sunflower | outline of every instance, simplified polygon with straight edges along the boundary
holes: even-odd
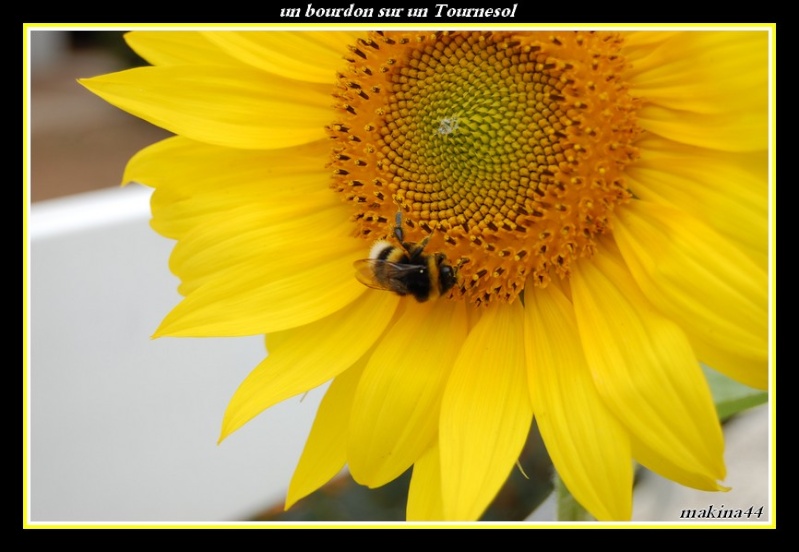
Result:
[[[287,508],[331,479],[345,464],[358,484],[380,487],[412,468],[407,510],[408,520],[478,520],[513,468],[535,418],[557,472],[574,497],[598,520],[630,520],[634,461],[678,483],[702,490],[723,490],[723,437],[700,362],[752,387],[767,388],[767,32],[399,31],[387,32],[131,32],[126,40],[150,65],[81,81],[88,89],[118,107],[177,134],[134,155],[123,178],[153,187],[152,227],[177,242],[169,262],[185,298],[164,318],[156,336],[234,336],[266,334],[269,354],[240,385],[223,416],[222,440],[270,406],[330,381],[288,491]]]

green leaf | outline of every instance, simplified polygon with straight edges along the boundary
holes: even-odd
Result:
[[[755,389],[739,383],[708,367],[703,365],[703,369],[709,384],[720,421],[724,421],[733,415],[750,408],[766,403],[768,399],[768,393]]]
[[[577,502],[563,483],[556,471],[554,477],[554,490],[556,495],[557,513],[557,521],[594,521],[594,518],[585,510],[581,504]]]

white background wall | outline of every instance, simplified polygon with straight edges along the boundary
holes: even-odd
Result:
[[[240,382],[266,354],[262,338],[190,339],[149,339],[163,316],[178,302],[177,281],[166,268],[172,243],[149,229],[149,189],[133,186],[35,203],[31,211],[29,382],[30,521],[36,522],[85,521],[238,521],[273,503],[281,502],[322,394],[321,390],[290,400],[263,414],[218,446],[216,442],[225,406]]]

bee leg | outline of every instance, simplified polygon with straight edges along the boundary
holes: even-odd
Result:
[[[397,211],[395,218],[394,234],[397,239],[400,243],[404,243],[404,234],[402,228],[402,215],[401,211]]]
[[[427,235],[423,240],[418,243],[411,243],[403,242],[402,245],[405,250],[408,254],[410,264],[421,263],[423,264],[423,251],[431,236]]]

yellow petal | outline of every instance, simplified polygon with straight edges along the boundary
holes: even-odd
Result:
[[[366,288],[355,279],[352,267],[354,261],[364,257],[362,240],[320,239],[307,244],[307,250],[285,250],[284,264],[272,278],[264,274],[262,260],[257,257],[252,261],[243,262],[226,270],[220,270],[215,278],[206,282],[191,293],[168,314],[156,332],[156,336],[182,336],[187,337],[256,335],[292,328],[313,322],[333,313],[354,301]]]
[[[441,490],[441,468],[439,458],[439,448],[437,440],[433,446],[424,453],[415,463],[409,488],[406,510],[406,521],[435,521],[443,519],[443,510]]]
[[[266,150],[246,150],[221,147],[191,140],[180,136],[175,136],[158,142],[139,151],[128,161],[123,178],[123,184],[133,181],[162,190],[167,190],[174,196],[174,200],[184,200],[195,195],[214,194],[220,199],[234,192],[251,191],[253,197],[300,194],[319,189],[329,190],[324,178],[330,176],[325,167],[330,151],[329,141],[325,140],[282,149]],[[317,179],[313,186],[295,182],[296,178],[311,174]]]
[[[768,339],[768,282],[766,273],[709,228],[697,220],[676,209],[643,201],[635,201],[627,208],[619,210],[614,235],[624,259],[638,284],[652,303],[686,330],[702,361],[743,383],[763,389],[767,387]]]
[[[349,53],[348,46],[354,45],[358,35],[344,32],[238,32],[227,31],[223,32],[204,32],[205,38],[230,56],[265,71],[284,77],[304,81],[327,84],[335,81],[337,72],[345,67],[344,55]]]
[[[707,487],[714,487],[725,475],[722,434],[708,386],[686,336],[675,323],[659,314],[644,298],[616,252],[607,246],[602,246],[593,257],[576,264],[571,282],[576,318],[586,357],[598,390],[606,405],[630,432],[667,463],[672,464],[704,481]],[[677,480],[690,486],[694,481]]]
[[[453,363],[466,336],[466,317],[464,303],[441,300],[424,303],[409,303],[371,356],[360,383],[353,407],[349,435],[348,462],[352,476],[357,482],[370,487],[380,486],[396,478],[409,468],[431,444],[437,435],[441,396]]]
[[[128,45],[140,56],[152,65],[170,65],[193,64],[206,65],[211,64],[244,66],[244,63],[225,53],[198,32],[190,31],[135,31],[127,33],[124,37]]]
[[[638,144],[643,156],[624,170],[629,177],[627,184],[638,198],[663,204],[668,203],[702,220],[723,235],[765,269],[768,256],[768,205],[767,152],[740,153],[717,152],[677,143],[651,136]]]
[[[315,491],[341,471],[346,461],[346,429],[348,424],[353,396],[365,363],[361,361],[337,376],[332,382],[320,404],[315,420],[296,469],[292,477],[287,494],[285,508],[288,509],[299,500]]]
[[[619,32],[623,38],[623,53],[626,59],[630,61],[632,66],[631,71],[635,71],[641,64],[643,59],[647,58],[656,50],[674,38],[685,34],[681,31],[652,31],[648,30],[644,32],[637,31]]]
[[[343,225],[348,217],[346,210],[325,184],[329,175],[322,162],[329,153],[329,144],[321,142],[280,150],[242,150],[209,145],[179,137],[173,137],[141,150],[128,162],[123,182],[139,182],[156,188],[151,200],[153,228],[164,236],[178,240],[194,228],[211,233],[217,222],[224,223],[234,218],[233,212],[255,212],[258,208],[266,218],[256,224],[260,228],[305,216],[310,216],[313,209],[324,211],[337,203],[342,210],[341,223],[333,224],[332,228]],[[308,229],[319,233],[321,228],[330,229],[330,221],[309,222]],[[325,224],[315,227],[310,224]]]
[[[732,152],[762,151],[767,145],[768,116],[764,110],[756,112],[749,110],[716,114],[700,114],[689,112],[680,112],[654,105],[643,106],[638,113],[638,121],[644,129],[669,139],[700,147]]]
[[[212,144],[243,149],[264,149],[283,148],[326,138],[324,126],[330,123],[330,97],[328,89],[278,77],[253,69],[210,65],[170,66],[136,68],[80,81],[84,86],[110,103],[151,123],[188,138]]]
[[[719,484],[714,480],[703,474],[680,465],[665,457],[641,439],[632,435],[631,442],[632,454],[638,463],[666,478],[692,488],[705,491],[729,491],[728,487]]]
[[[721,32],[687,32],[669,37],[655,48],[649,48],[646,56],[641,56],[642,49],[633,50],[631,60],[632,68],[624,77],[630,81],[632,94],[643,99],[644,103],[638,114],[639,122],[644,129],[670,139],[693,145],[725,151],[753,151],[766,149],[768,136],[768,33],[764,31]]]
[[[632,83],[631,92],[661,106],[676,110],[703,113],[733,112],[750,109],[765,114],[767,103],[768,57],[768,32],[764,30],[752,31],[701,31],[680,33],[670,36],[655,48],[647,48],[647,56],[637,56],[632,60],[632,69],[625,75]]]
[[[370,291],[349,306],[321,320],[286,332],[275,344],[269,341],[269,356],[255,368],[241,384],[228,405],[223,421],[221,439],[226,437],[264,410],[288,398],[314,388],[331,379],[354,364],[375,342],[391,319],[399,298],[392,294]]]
[[[607,409],[597,391],[583,353],[571,303],[555,285],[525,294],[525,341],[529,370],[529,385],[537,423],[548,452],[561,479],[578,502],[600,521],[629,520],[631,516],[633,475],[629,438],[625,429]]]
[[[260,276],[262,283],[288,277],[302,270],[310,269],[338,254],[347,254],[351,248],[360,249],[360,256],[365,256],[368,243],[346,236],[348,230],[346,209],[331,193],[320,193],[273,202],[234,203],[230,209],[207,217],[198,225],[181,237],[170,258],[170,268],[182,281],[179,291],[186,296],[211,281],[230,279],[232,273],[247,272]],[[209,205],[213,203],[213,198],[203,198],[202,204]],[[321,229],[325,229],[327,238],[320,240]],[[166,226],[160,218],[158,227]],[[315,287],[324,287],[320,281]]]
[[[524,313],[519,300],[510,305],[502,304],[488,307],[469,334],[455,363],[443,397],[439,435],[444,516],[448,520],[477,520],[500,489],[517,460],[526,440],[533,419],[525,371],[526,367],[523,337]]]

